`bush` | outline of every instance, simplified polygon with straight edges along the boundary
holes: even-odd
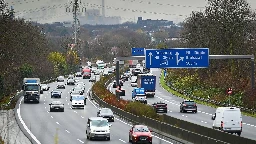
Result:
[[[0,144],[4,144],[4,142],[1,136],[0,137]]]
[[[138,116],[144,116],[149,117],[155,119],[160,119],[159,115],[157,114],[151,106],[143,104],[139,102],[135,102],[121,99],[119,101],[116,96],[116,95],[111,93],[110,91],[106,89],[104,85],[110,78],[114,76],[115,75],[111,75],[109,76],[103,77],[93,85],[92,90],[98,97],[107,103],[111,105],[119,108],[123,110],[131,113]]]

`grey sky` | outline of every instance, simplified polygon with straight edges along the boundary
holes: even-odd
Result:
[[[137,17],[141,16],[145,19],[166,19],[171,20],[175,22],[179,22],[183,21],[186,17],[190,15],[192,11],[199,11],[204,9],[207,4],[207,0],[105,0],[106,12],[106,16],[121,16],[124,21],[132,21],[137,20]],[[68,21],[72,20],[72,14],[66,12],[66,5],[70,4],[70,0],[7,0],[10,6],[12,5],[17,12],[17,15],[24,18],[38,21],[44,23],[48,22],[48,23],[56,21]],[[102,0],[82,0],[82,5],[88,9],[101,9]],[[247,0],[250,5],[252,9],[256,9],[256,0]]]

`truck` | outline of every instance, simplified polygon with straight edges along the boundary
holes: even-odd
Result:
[[[83,79],[90,79],[91,75],[91,69],[89,68],[84,68],[82,72]]]
[[[23,79],[23,83],[22,87],[24,99],[24,103],[31,102],[31,101],[39,103],[40,99],[40,94],[44,93],[43,92],[41,89],[41,85],[40,80],[39,78],[25,78]]]
[[[129,68],[136,68],[136,66],[138,62],[138,60],[129,60]]]
[[[134,88],[134,90],[132,92],[132,99],[136,101],[138,101],[142,103],[147,104],[147,98],[145,94],[145,89],[143,88]]]
[[[155,96],[156,82],[156,76],[152,74],[138,74],[137,79],[137,87],[139,88],[143,88],[145,89],[145,93],[147,97],[153,97]]]

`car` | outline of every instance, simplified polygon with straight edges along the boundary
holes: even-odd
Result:
[[[74,78],[69,78],[71,79],[67,79],[67,85],[75,85],[75,81]]]
[[[97,117],[101,117],[105,118],[110,122],[114,122],[114,115],[111,109],[107,108],[104,108],[100,109],[97,113]]]
[[[113,81],[113,85],[112,86],[113,88],[117,88],[117,86],[116,81]]]
[[[77,91],[76,92],[81,94],[82,96],[84,93],[84,91],[82,87],[75,87],[71,90],[71,94],[73,91]]]
[[[111,138],[110,133],[110,127],[113,125],[109,124],[108,120],[101,117],[90,117],[89,119],[88,117],[86,132],[87,139],[91,140],[96,139],[104,139],[110,141]]]
[[[89,82],[96,82],[96,76],[91,76],[91,79],[90,77]]]
[[[196,113],[197,113],[197,106],[195,102],[196,101],[190,100],[185,100],[181,103],[180,104],[180,112],[183,113],[190,111]]]
[[[121,86],[123,86],[124,82],[121,80],[119,80],[120,87]]]
[[[41,90],[46,91],[47,91],[51,88],[46,84],[41,84]]]
[[[141,70],[142,69],[136,68],[132,70],[132,74],[135,76],[137,76],[137,75],[142,73]]]
[[[101,71],[99,70],[95,70],[94,75],[100,75]]]
[[[62,102],[58,101],[54,101],[49,104],[50,106],[50,112],[57,111],[64,112],[64,104]]]
[[[146,126],[144,125],[134,125],[129,131],[129,142],[131,142],[133,144],[141,143],[152,144],[152,135],[151,132],[153,131]]]
[[[78,90],[79,88],[82,89],[83,93],[85,92],[85,86],[84,86],[80,84],[75,86],[77,87]]]
[[[71,103],[71,107],[72,109],[76,108],[80,108],[84,109],[84,105],[86,105],[86,98],[82,95],[72,95],[72,93],[70,97]]]
[[[131,79],[131,87],[137,87],[137,76],[132,76]]]
[[[111,68],[109,68],[108,71],[109,74],[113,73],[113,69]]]
[[[74,79],[74,75],[70,75],[69,74],[68,79]]]
[[[104,76],[108,76],[109,74],[107,70],[104,70],[103,75]]]
[[[153,103],[152,106],[156,112],[162,112],[167,113],[167,104],[163,102],[159,101],[161,102]]]
[[[76,85],[81,85],[85,87],[86,86],[84,82],[77,82]]]
[[[63,82],[58,82],[57,85],[57,89],[62,89],[60,88],[65,89],[65,85],[67,85]]]
[[[79,78],[77,77],[74,78],[75,83],[78,83],[79,82]]]
[[[51,98],[61,98],[61,96],[62,92],[60,90],[56,89],[57,90],[52,90],[51,93]]]
[[[69,93],[72,94],[76,94],[83,95],[83,91],[82,91],[79,89],[74,89]]]
[[[80,72],[76,72],[75,77],[82,77],[82,73]]]
[[[64,76],[60,76],[57,78],[57,82],[64,82],[65,79]]]

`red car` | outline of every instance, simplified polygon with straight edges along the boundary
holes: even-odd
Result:
[[[151,134],[152,130],[150,130],[147,126],[143,125],[135,125],[130,129],[129,134],[129,142],[131,142],[133,144],[141,143],[146,144],[152,144],[152,136]]]

